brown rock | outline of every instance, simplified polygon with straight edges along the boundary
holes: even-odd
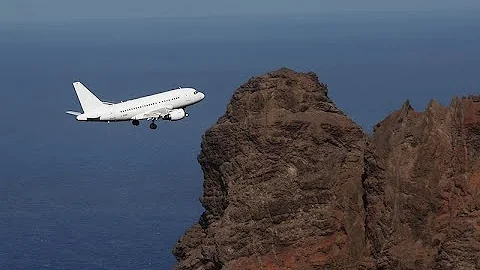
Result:
[[[175,248],[174,253],[180,260],[175,269],[245,269],[276,269],[280,268],[309,269],[313,266],[339,268],[356,267],[364,254],[364,221],[362,195],[363,154],[365,146],[365,138],[360,127],[347,118],[328,98],[326,85],[320,83],[314,73],[297,73],[288,69],[279,70],[250,80],[235,92],[225,114],[204,136],[199,161],[205,174],[204,193],[201,200],[206,210],[201,221],[202,228],[195,226],[182,238]]]
[[[376,167],[365,181],[367,218],[367,237],[372,247],[372,253],[379,269],[480,269],[480,219],[479,198],[480,171],[479,162],[480,138],[478,133],[480,105],[474,98],[464,99],[455,98],[448,109],[434,101],[430,102],[425,112],[421,113],[415,111],[408,105],[389,116],[376,127],[372,140],[372,149],[376,156]]]
[[[204,135],[199,159],[205,178],[202,200],[205,211],[198,224],[193,226],[175,246],[174,253],[178,261],[174,269],[479,269],[480,263],[480,97],[456,98],[448,108],[434,101],[430,102],[425,112],[416,112],[408,102],[376,126],[372,137],[368,138],[359,127],[339,110],[328,97],[326,85],[319,82],[314,73],[299,73],[284,68],[250,80],[235,92],[223,117]]]

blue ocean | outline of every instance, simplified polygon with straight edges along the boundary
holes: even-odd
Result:
[[[224,112],[234,90],[252,77],[283,67],[316,72],[321,81],[328,84],[330,96],[340,108],[369,133],[374,125],[409,98],[415,109],[422,111],[432,97],[447,106],[452,97],[479,93],[480,39],[480,18],[473,13],[391,12],[372,12],[273,17],[234,17],[118,20],[76,20],[67,22],[55,21],[39,23],[1,23],[0,28],[0,154],[0,269],[170,269],[176,262],[170,250],[186,230],[199,219],[203,209],[199,201],[202,192],[203,174],[197,161],[202,135]],[[178,122],[160,122],[157,131],[149,130],[147,121],[136,127],[128,123],[80,123],[64,111],[81,109],[71,84],[78,79],[103,100],[118,102],[179,87],[194,87],[206,94],[204,101],[189,108],[190,117]]]

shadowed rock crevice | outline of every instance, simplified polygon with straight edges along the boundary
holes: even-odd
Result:
[[[449,108],[431,100],[424,113],[415,111],[407,100],[400,110],[391,114],[375,127],[373,135],[369,137],[334,104],[328,96],[327,84],[320,83],[315,73],[300,73],[284,68],[250,80],[235,91],[224,115],[204,135],[198,160],[204,173],[204,190],[201,201],[205,209],[198,224],[189,229],[173,250],[178,262],[174,269],[473,269],[479,267],[480,235],[479,227],[480,201],[479,141],[480,137],[480,97],[455,98]]]

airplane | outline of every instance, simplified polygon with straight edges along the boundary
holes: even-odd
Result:
[[[154,130],[158,128],[154,121],[161,119],[162,120],[177,121],[189,116],[185,109],[186,107],[197,103],[203,100],[205,96],[203,93],[193,88],[180,88],[147,96],[118,103],[113,103],[100,100],[85,86],[80,82],[74,82],[73,86],[82,107],[83,113],[72,111],[66,111],[67,114],[76,116],[76,120],[80,121],[101,122],[110,122],[131,121],[134,126],[138,126],[141,120],[151,120],[150,128]]]

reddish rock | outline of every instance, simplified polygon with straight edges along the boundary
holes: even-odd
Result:
[[[456,98],[448,108],[432,100],[424,113],[416,112],[407,101],[402,108],[377,125],[371,138],[364,134],[361,128],[342,113],[328,97],[327,88],[313,73],[298,73],[288,69],[281,69],[250,80],[235,92],[224,115],[204,135],[199,159],[204,175],[204,192],[201,200],[205,210],[199,222],[185,233],[173,250],[178,262],[174,269],[471,269],[480,268],[480,163],[480,97]]]
[[[480,210],[479,206],[480,146],[479,120],[480,104],[473,98],[455,98],[449,107],[445,107],[434,101],[430,102],[424,113],[415,112],[407,102],[400,110],[392,114],[376,126],[371,142],[371,148],[377,162],[365,182],[367,219],[366,228],[368,241],[372,248],[372,254],[378,269],[480,269]]]

